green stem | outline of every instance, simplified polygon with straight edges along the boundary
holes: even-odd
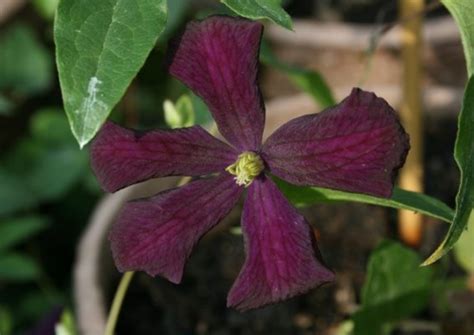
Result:
[[[132,278],[135,272],[131,271],[125,273],[122,277],[117,290],[115,294],[111,309],[109,313],[105,331],[103,335],[113,335],[114,333],[119,314],[121,309],[124,298]]]

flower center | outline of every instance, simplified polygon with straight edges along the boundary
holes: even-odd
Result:
[[[259,155],[253,152],[247,151],[240,154],[237,159],[236,162],[224,169],[231,174],[235,176],[236,183],[240,186],[248,187],[257,176],[262,172],[264,168],[264,164],[262,160]]]

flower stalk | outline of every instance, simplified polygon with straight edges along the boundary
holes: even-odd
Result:
[[[131,281],[133,277],[135,272],[130,271],[125,273],[124,273],[121,279],[113,301],[112,306],[109,313],[105,330],[104,335],[114,335],[116,325],[118,318],[123,302],[125,296]]]

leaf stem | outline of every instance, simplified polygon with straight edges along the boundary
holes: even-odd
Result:
[[[129,286],[135,272],[132,271],[124,273],[121,279],[113,300],[112,306],[109,313],[105,331],[103,335],[113,335],[114,333],[119,314],[121,309],[124,298]]]

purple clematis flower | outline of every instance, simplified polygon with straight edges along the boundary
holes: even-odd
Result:
[[[263,29],[261,24],[241,19],[215,16],[199,22],[191,22],[176,45],[170,66],[170,73],[183,82],[206,102],[227,144],[215,138],[199,126],[175,130],[156,130],[140,134],[108,122],[101,130],[91,148],[93,169],[104,190],[113,192],[132,184],[152,178],[168,176],[206,176],[181,187],[160,193],[153,197],[130,202],[123,209],[111,231],[110,238],[115,263],[120,271],[141,270],[153,276],[160,275],[175,283],[180,283],[186,260],[201,237],[221,220],[234,206],[243,192],[247,191],[242,217],[242,225],[247,256],[242,269],[228,296],[228,305],[242,310],[255,308],[294,296],[333,280],[334,274],[322,264],[312,231],[306,221],[285,198],[267,174],[272,174],[296,185],[313,185],[385,197],[391,196],[395,174],[404,162],[409,146],[408,138],[392,108],[382,99],[356,88],[341,103],[320,113],[299,117],[283,125],[262,144],[265,112],[257,81],[259,47]]]

